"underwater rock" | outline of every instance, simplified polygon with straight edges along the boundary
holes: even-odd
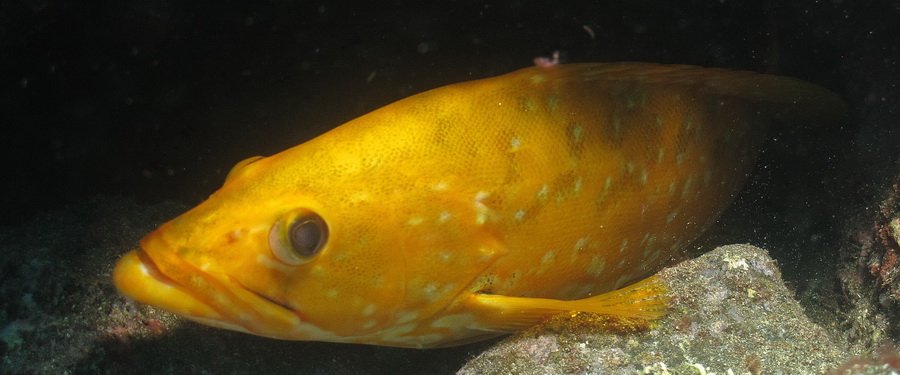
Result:
[[[581,314],[574,317],[557,317],[542,325],[505,339],[469,362],[460,370],[458,374],[512,374],[601,373],[605,374],[664,373],[821,373],[838,367],[848,356],[841,344],[831,339],[826,331],[809,320],[789,289],[783,283],[779,269],[765,250],[748,245],[730,245],[718,248],[700,257],[663,270],[659,274],[669,287],[671,295],[669,314],[652,329],[623,334],[610,332],[597,318]]]
[[[847,227],[851,235],[841,252],[843,258],[839,273],[848,309],[843,323],[846,327],[845,334],[850,342],[862,347],[863,350],[872,350],[882,345],[890,338],[900,341],[900,175],[896,175],[891,184],[887,185],[880,195],[881,201],[876,207],[873,213],[868,212],[853,219]]]

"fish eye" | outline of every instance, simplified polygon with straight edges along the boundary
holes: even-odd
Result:
[[[295,209],[281,216],[271,228],[269,236],[269,245],[276,258],[289,265],[299,265],[307,262],[314,258],[325,246],[328,236],[328,228],[324,220],[318,214],[306,209]]]

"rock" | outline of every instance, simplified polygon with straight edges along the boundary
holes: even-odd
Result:
[[[900,175],[895,175],[892,183],[879,192],[880,203],[874,205],[877,209],[849,218],[846,227],[851,234],[841,249],[842,260],[838,268],[841,285],[844,291],[846,311],[844,335],[864,351],[870,351],[894,340],[900,340]]]
[[[509,337],[470,361],[460,370],[458,374],[574,374],[591,373],[614,374],[661,373],[725,374],[729,373],[772,374],[821,373],[838,367],[849,355],[840,343],[832,340],[825,330],[811,322],[782,280],[779,269],[765,250],[748,245],[730,245],[718,248],[700,257],[663,270],[659,274],[668,286],[671,297],[669,314],[650,330],[628,333],[611,333],[601,325],[591,323],[592,317],[581,314],[574,317],[561,316],[522,333]]]

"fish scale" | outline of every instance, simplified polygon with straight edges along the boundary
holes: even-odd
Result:
[[[838,98],[826,90],[792,78],[720,69],[641,63],[607,64],[571,64],[523,69],[501,76],[446,86],[406,98],[353,120],[310,141],[268,157],[247,159],[234,167],[222,187],[205,202],[154,230],[118,262],[113,281],[123,294],[205,324],[279,339],[327,341],[424,348],[456,345],[526,328],[557,314],[575,311],[595,313],[621,320],[651,321],[665,314],[665,287],[652,275],[708,227],[728,205],[747,177],[769,124],[780,121],[801,126],[839,121],[844,107]]]

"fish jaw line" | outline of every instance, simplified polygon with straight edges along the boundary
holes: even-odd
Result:
[[[165,276],[141,249],[128,252],[117,263],[113,272],[113,278],[114,284],[121,294],[133,300],[155,306],[188,318],[202,318],[210,320],[220,320],[224,317],[209,305],[196,298],[184,290],[173,280]]]
[[[177,256],[155,232],[142,241],[142,248],[128,253],[119,260],[113,273],[114,283],[122,294],[139,302],[146,303],[177,314],[196,322],[210,326],[263,336],[286,339],[292,339],[286,336],[306,325],[295,312],[255,292],[249,290],[227,277],[217,276],[203,271]],[[292,338],[297,339],[315,339],[311,338]]]

